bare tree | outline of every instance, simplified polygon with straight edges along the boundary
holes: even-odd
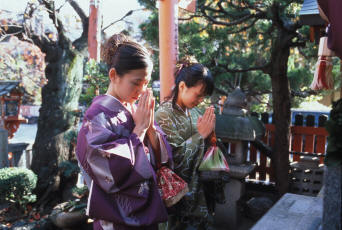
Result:
[[[75,138],[77,119],[78,102],[82,86],[84,59],[87,53],[88,18],[75,0],[67,0],[81,20],[83,31],[80,37],[72,42],[66,35],[66,31],[53,1],[45,0],[39,0],[39,4],[28,3],[26,10],[18,24],[7,29],[1,28],[6,32],[2,36],[13,35],[33,43],[37,46],[46,54],[45,59],[46,64],[45,75],[48,81],[42,90],[42,103],[38,123],[38,128],[33,150],[32,170],[38,175],[38,180],[37,193],[44,198],[53,191],[59,191],[61,183],[61,177],[59,167],[61,162],[74,159],[73,151],[74,147],[71,140]],[[33,17],[40,11],[46,11],[54,26],[57,37],[53,40],[46,31],[39,31],[42,33],[36,33]]]

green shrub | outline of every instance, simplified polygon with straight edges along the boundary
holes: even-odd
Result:
[[[79,172],[79,167],[77,163],[76,162],[68,161],[64,161],[59,164],[59,169],[62,173],[63,176],[67,178],[72,178],[76,176]]]
[[[0,201],[6,201],[11,202],[23,207],[28,203],[35,202],[37,197],[33,194],[32,195],[32,191],[36,186],[37,180],[37,176],[30,170],[25,168],[12,167],[8,168],[4,168],[0,169]]]

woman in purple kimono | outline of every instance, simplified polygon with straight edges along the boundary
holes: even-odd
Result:
[[[137,43],[120,34],[112,36],[107,42],[104,48],[103,56],[109,67],[109,73],[110,83],[106,94],[95,97],[91,105],[85,113],[83,124],[78,136],[76,153],[82,171],[85,176],[89,191],[87,214],[94,219],[93,225],[95,230],[129,230],[158,229],[158,223],[167,221],[167,213],[157,188],[154,167],[154,154],[160,154],[164,163],[171,157],[171,150],[162,131],[154,125],[154,100],[151,90],[145,89],[151,77],[152,62],[146,49]],[[133,104],[139,99],[138,105]]]

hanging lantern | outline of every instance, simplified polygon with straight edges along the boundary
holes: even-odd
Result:
[[[19,81],[0,81],[0,122],[1,126],[7,130],[9,138],[12,138],[22,122],[26,124],[27,120],[21,117],[20,114],[21,99],[24,94],[24,89],[20,85]]]

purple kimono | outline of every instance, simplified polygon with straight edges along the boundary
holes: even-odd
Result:
[[[159,193],[156,183],[156,176],[152,165],[155,161],[152,149],[148,143],[145,145],[141,142],[137,135],[132,132],[135,126],[131,113],[114,97],[107,95],[96,96],[85,114],[82,127],[79,133],[77,143],[76,154],[90,191],[88,200],[87,215],[95,219],[94,224],[94,229],[121,229],[125,230],[136,229],[157,229],[157,224],[167,220],[167,212]],[[157,126],[157,134],[159,138],[162,158],[168,159],[171,165],[171,149],[165,138],[165,134]]]
[[[341,60],[342,58],[342,22],[341,24],[342,18],[342,13],[341,15],[342,7],[342,1],[340,0],[318,0],[318,3],[322,10],[329,20],[330,23],[328,31],[328,48],[334,51],[337,57],[338,56]]]

